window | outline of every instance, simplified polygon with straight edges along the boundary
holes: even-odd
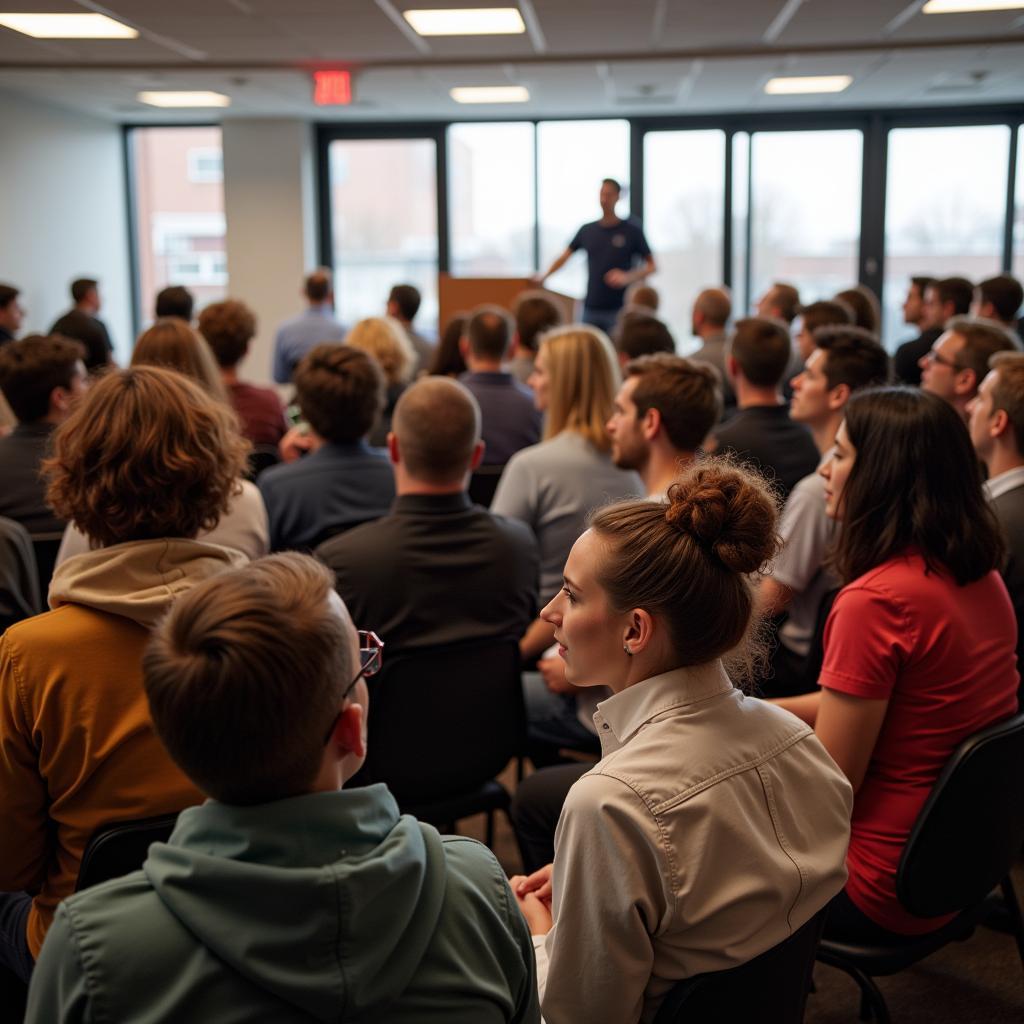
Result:
[[[431,138],[334,140],[329,146],[330,195],[336,302],[340,319],[348,326],[365,317],[383,315],[389,289],[396,283],[414,284],[421,292],[423,302],[416,320],[417,329],[430,331],[437,323],[438,226],[436,196],[436,144]]]
[[[1017,128],[1017,151],[1016,174],[1014,193],[1014,245],[1012,265],[1012,273],[1020,280],[1024,280],[1024,126]]]
[[[141,319],[145,324],[151,321],[156,293],[168,285],[184,285],[194,293],[198,309],[225,296],[227,284],[224,207],[221,167],[221,131],[219,127],[163,127],[132,129],[130,143],[135,191],[134,223]]]
[[[724,172],[725,136],[721,130],[705,131],[663,131],[647,133],[644,138],[644,198],[646,237],[656,257],[659,270],[650,283],[659,289],[660,301],[659,314],[670,327],[682,352],[696,348],[691,338],[691,314],[694,298],[703,287],[720,285],[722,280],[722,232],[724,213]]]
[[[451,233],[451,273],[455,276],[528,276],[534,272],[534,127],[531,122],[515,123],[469,123],[452,125],[448,130],[448,190]]]
[[[883,334],[890,349],[918,332],[912,325],[903,325],[901,308],[909,277],[914,275],[963,276],[974,281],[999,273],[1002,263],[1010,137],[1010,128],[1000,125],[893,129],[889,134],[886,203],[884,321]]]

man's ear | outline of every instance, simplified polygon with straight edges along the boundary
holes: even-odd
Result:
[[[653,440],[660,432],[662,423],[661,411],[653,407],[648,409],[642,418],[641,423],[641,428],[644,438],[649,442]]]
[[[60,386],[56,386],[51,390],[48,403],[50,412],[56,412],[63,416],[69,411],[72,398],[70,391]]]
[[[994,412],[990,420],[989,431],[991,437],[996,438],[1002,437],[1012,430],[1012,424],[1006,410],[1000,409]]]
[[[963,396],[976,394],[978,386],[977,375],[973,369],[966,368],[958,371],[954,379],[954,392],[958,395]]]
[[[837,385],[828,392],[828,406],[831,411],[837,411],[843,408],[851,395],[851,390],[848,384],[842,383]]]
[[[398,441],[397,437],[393,431],[389,431],[387,435],[387,447],[391,463],[396,466],[401,461]]]
[[[486,445],[483,440],[478,440],[475,446],[471,458],[469,468],[471,472],[475,471],[480,465],[485,452]]]
[[[351,755],[361,758],[366,756],[366,739],[364,725],[364,709],[362,705],[353,701],[349,700],[340,714],[330,741],[336,744],[340,758]]]

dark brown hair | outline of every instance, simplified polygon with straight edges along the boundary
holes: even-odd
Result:
[[[332,281],[331,271],[327,268],[318,268],[307,276],[304,282],[304,291],[307,298],[310,302],[321,303],[325,302],[331,293]]]
[[[919,550],[930,571],[946,569],[960,586],[975,581],[1002,563],[1003,543],[995,514],[983,495],[980,466],[962,418],[945,400],[916,388],[890,387],[865,390],[853,395],[845,407],[846,433],[856,454],[842,494],[843,519],[832,562],[845,584],[913,547]]]
[[[83,278],[74,280],[71,284],[70,289],[73,301],[77,304],[83,301],[89,293],[89,292],[98,288],[98,280]]]
[[[638,310],[625,312],[616,332],[615,343],[617,351],[631,359],[658,353],[675,353],[676,349],[672,335],[665,323],[653,315]]]
[[[539,345],[539,336],[548,330],[561,324],[563,320],[560,310],[541,292],[523,292],[515,301],[513,311],[516,323],[517,338],[520,346],[536,353]]]
[[[506,354],[510,343],[512,330],[509,318],[505,312],[499,308],[491,306],[483,306],[474,310],[465,327],[465,331],[471,353],[477,358],[495,361],[500,361]]]
[[[1024,301],[1024,289],[1019,281],[1009,274],[1003,274],[979,282],[978,289],[982,303],[991,303],[1000,321],[1008,323],[1014,320]]]
[[[792,343],[788,332],[782,322],[771,318],[759,317],[750,317],[737,321],[730,345],[730,353],[736,360],[748,382],[759,387],[777,387],[785,374],[792,354]]]
[[[875,333],[879,330],[881,319],[880,307],[876,295],[866,286],[858,285],[840,292],[835,297],[835,301],[844,302],[853,311],[855,325],[865,330]]]
[[[795,287],[787,283],[775,282],[769,292],[771,304],[779,308],[781,318],[791,324],[800,310],[799,293]]]
[[[940,304],[953,303],[953,316],[964,316],[968,314],[973,297],[973,284],[963,276],[932,280],[928,286],[936,291]]]
[[[257,324],[255,316],[250,308],[240,301],[230,299],[205,306],[199,316],[198,327],[213,353],[219,366],[226,368],[234,367],[246,354],[249,343],[256,332]]]
[[[987,374],[991,357],[997,352],[1019,350],[1020,344],[1011,332],[995,321],[969,317],[954,317],[945,324],[946,331],[957,334],[964,339],[964,345],[955,356],[956,366],[974,371],[976,389]]]
[[[833,300],[825,300],[817,301],[806,306],[801,309],[801,315],[804,327],[813,334],[817,329],[833,325],[840,325],[853,324],[855,320],[854,312],[848,303],[837,298]]]
[[[700,446],[722,414],[723,404],[722,388],[718,373],[713,367],[677,356],[662,353],[633,360],[624,369],[625,376],[638,378],[631,398],[641,419],[651,407],[658,410],[669,441],[678,451],[693,452]]]
[[[4,284],[0,284],[0,309],[4,308],[12,302],[20,293],[19,289],[9,285]]]
[[[342,691],[357,670],[352,654],[352,626],[332,611],[328,599],[334,583],[332,572],[309,556],[289,553],[274,555],[199,583],[179,598],[155,631],[143,658],[143,681],[156,733],[175,761],[204,793],[229,804],[252,805],[304,794],[317,776],[323,756],[323,735],[339,708]]]
[[[889,357],[875,334],[851,324],[821,327],[813,332],[814,345],[827,353],[824,369],[824,374],[829,390],[845,383],[852,391],[865,387],[887,384],[889,377]]]
[[[418,288],[410,284],[397,284],[391,288],[387,301],[395,303],[401,316],[405,321],[410,322],[414,319],[419,310],[421,303],[421,294]]]
[[[305,355],[296,368],[294,378],[297,401],[303,417],[322,438],[335,443],[346,443],[358,440],[368,434],[384,405],[384,374],[375,361],[362,350],[337,343],[325,343],[316,346]]]
[[[158,293],[155,300],[155,314],[156,318],[171,317],[177,317],[188,322],[192,321],[194,306],[194,298],[191,292],[183,286],[168,286]]]
[[[596,575],[616,612],[641,607],[664,619],[681,667],[703,664],[750,646],[755,623],[753,578],[778,551],[776,504],[770,492],[758,475],[718,457],[692,464],[668,490],[669,504],[635,500],[605,506],[593,515],[589,525],[607,545],[607,556]]]
[[[60,336],[30,335],[18,341],[12,341],[0,347],[0,389],[18,420],[23,423],[30,423],[44,419],[50,411],[50,396],[55,388],[70,389],[78,363],[85,359],[85,349],[79,342]]]
[[[435,349],[429,370],[429,375],[436,375],[456,377],[467,370],[466,364],[461,352],[460,342],[468,316],[464,313],[458,313],[449,320]]]
[[[71,520],[99,547],[130,541],[177,537],[190,538],[215,526],[238,488],[238,481],[245,469],[248,444],[240,435],[232,409],[208,395],[197,383],[172,370],[149,365],[111,371],[95,382],[70,415],[53,433],[53,456],[43,462],[43,473],[50,479],[46,499],[60,517]]]

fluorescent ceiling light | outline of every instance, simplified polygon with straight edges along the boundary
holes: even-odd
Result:
[[[32,13],[2,13],[0,17],[0,25],[36,38],[93,39],[134,39],[139,35],[136,29],[101,14],[93,13],[48,14]]]
[[[1004,11],[1024,8],[1024,0],[928,0],[922,9],[923,14],[933,14],[970,13],[989,11]]]
[[[137,94],[137,98],[140,102],[157,107],[171,108],[228,107],[231,101],[227,95],[209,91],[142,91]]]
[[[487,86],[485,87],[455,87],[450,90],[450,97],[458,103],[471,104],[518,103],[529,101],[529,93],[527,88],[522,86]]]
[[[403,17],[420,36],[444,36],[500,34],[521,34],[525,32],[525,24],[517,8],[495,8],[437,9],[416,9],[403,11]]]
[[[770,79],[765,85],[764,90],[767,94],[780,95],[823,93],[834,93],[844,91],[852,82],[852,76],[846,75],[836,75],[832,76],[812,76],[778,77]]]

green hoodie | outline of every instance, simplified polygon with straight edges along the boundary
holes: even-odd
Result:
[[[440,837],[435,829],[402,814],[385,786],[313,794],[248,808],[209,802],[183,811],[169,843],[153,845],[142,870],[70,897],[60,906],[34,971],[26,1021],[47,1024],[70,1021],[146,1024],[153,1022],[214,1022],[220,1024],[303,1021],[474,1024],[540,1021],[531,940],[499,865],[486,847],[463,837]]]

